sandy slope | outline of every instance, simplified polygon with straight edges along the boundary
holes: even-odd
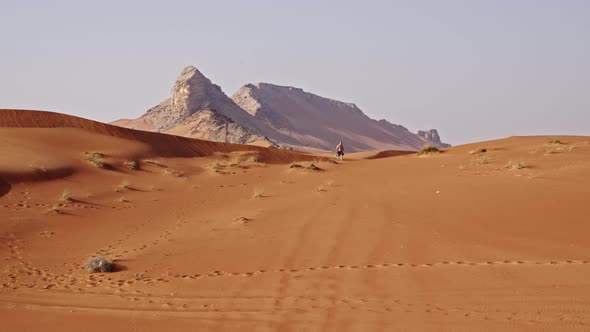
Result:
[[[0,313],[3,329],[10,331],[64,330],[111,331],[273,330],[350,331],[387,330],[590,330],[590,246],[587,239],[590,189],[590,137],[562,137],[563,144],[548,144],[546,137],[518,137],[453,148],[442,154],[427,156],[383,154],[372,160],[368,154],[337,164],[325,161],[317,163],[324,171],[290,168],[288,162],[298,159],[296,154],[277,150],[216,144],[204,157],[159,157],[153,142],[79,128],[0,128],[0,147],[2,154],[0,193]],[[51,180],[7,178],[6,170],[29,172],[29,164],[39,152],[43,163],[70,168],[71,172]],[[108,274],[89,274],[80,267],[86,258],[99,253],[115,259],[121,271]],[[101,150],[114,168],[110,170],[97,169],[83,158],[85,150]],[[127,158],[140,159],[141,170],[130,170],[120,165]],[[252,154],[273,156],[274,164],[258,163]],[[526,168],[510,170],[504,167],[509,161],[526,163]],[[59,202],[63,190],[71,192],[72,202]],[[488,148],[485,154],[469,154],[478,147]],[[60,213],[48,213],[55,204]],[[147,156],[158,163],[146,162]]]

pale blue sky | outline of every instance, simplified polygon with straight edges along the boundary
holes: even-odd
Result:
[[[193,64],[230,95],[245,83],[260,81],[293,86],[327,97],[355,103],[369,116],[404,125],[413,131],[434,127],[440,130],[443,140],[456,144],[514,135],[537,134],[590,134],[590,1],[559,0],[333,1],[282,1],[276,0],[222,1],[12,1],[0,0],[0,108],[22,108],[52,110],[103,121],[140,116],[148,108],[167,98],[175,78],[184,66]]]

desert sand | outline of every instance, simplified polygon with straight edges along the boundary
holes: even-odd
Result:
[[[0,110],[0,317],[3,331],[358,331],[590,330],[590,223],[590,137],[515,137],[454,147],[429,155],[389,151],[376,151],[345,155],[345,160],[334,164],[329,155],[316,155],[256,146],[217,143],[121,128],[56,113]],[[88,274],[83,262],[98,254],[114,260],[116,272]],[[311,162],[321,169],[309,169]]]

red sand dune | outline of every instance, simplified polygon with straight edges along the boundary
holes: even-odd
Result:
[[[54,113],[0,110],[0,178],[0,299],[0,315],[3,331],[69,330],[108,331],[212,330],[217,331],[300,331],[447,330],[451,331],[508,330],[560,330],[583,331],[590,330],[590,245],[588,241],[590,206],[590,137],[559,137],[560,143],[545,137],[516,137],[449,148],[443,153],[423,156],[370,152],[346,156],[345,162],[313,161],[322,171],[289,167],[288,162],[316,156],[259,147],[220,144],[125,129]],[[90,274],[82,268],[85,259],[100,254],[116,261],[116,272]],[[71,171],[51,180],[9,177],[5,174],[41,173],[62,167]],[[100,152],[111,169],[99,168],[85,159],[90,151]],[[140,161],[138,171],[124,166],[126,158]],[[259,154],[269,162],[255,160]]]
[[[149,145],[152,154],[164,157],[193,157],[208,156],[216,152],[247,151],[257,151],[266,163],[287,162],[300,158],[299,153],[294,153],[272,149],[266,149],[257,146],[230,144],[221,143],[151,132],[129,129],[59,113],[39,111],[19,110],[0,110],[0,127],[32,128],[77,128],[92,133],[120,138],[143,143]]]

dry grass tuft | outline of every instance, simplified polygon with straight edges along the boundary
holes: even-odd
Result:
[[[221,173],[224,167],[223,164],[218,161],[212,161],[208,166],[208,168],[211,172],[216,173]]]
[[[476,162],[481,165],[485,164],[489,164],[491,162],[491,158],[487,156],[483,155],[485,156],[480,156],[480,157],[476,159]]]
[[[69,203],[71,203],[73,200],[71,192],[67,190],[64,190],[60,196],[60,202]]]
[[[472,154],[478,154],[487,152],[487,149],[485,148],[480,148],[473,150],[468,153]]]
[[[548,143],[551,144],[561,145],[564,144],[563,141],[562,143],[559,137],[549,137],[548,139]]]
[[[253,196],[253,198],[263,198],[265,197],[264,192],[264,190],[262,189],[255,189]]]
[[[435,154],[440,152],[439,148],[432,144],[426,144],[428,145],[424,145],[418,153],[418,156],[422,155]]]
[[[314,164],[312,163],[297,163],[295,162],[290,164],[289,168],[294,169],[305,169],[315,171],[322,171],[322,169]]]
[[[60,206],[56,204],[50,208],[48,212],[49,214],[58,215],[63,213]]]
[[[570,152],[575,148],[574,145],[568,144],[560,143],[558,144],[554,144],[546,146],[544,155],[550,155],[555,153],[564,152]]]
[[[184,177],[185,174],[182,172],[178,170],[170,168],[166,168],[164,171],[164,174],[175,177]]]
[[[112,272],[114,267],[113,263],[109,260],[102,256],[97,256],[95,257],[90,258],[85,262],[84,266],[89,273],[99,273]]]
[[[247,168],[253,165],[257,165],[261,163],[257,154],[248,153],[246,154],[242,154],[234,153],[229,157],[225,155],[221,155],[226,159],[219,160],[215,160],[210,163],[207,168],[214,173],[225,173],[222,171],[226,168],[233,168],[237,167],[242,168]]]
[[[92,153],[87,153],[86,160],[90,162],[94,165],[99,168],[106,168],[109,166],[103,161],[104,154],[97,152],[90,152]]]
[[[528,167],[526,163],[522,162],[516,162],[510,161],[503,167],[509,170],[518,170],[523,169]]]
[[[138,170],[139,168],[139,162],[134,160],[125,160],[123,163],[123,165],[127,168],[131,169],[132,170]]]
[[[127,180],[123,180],[120,184],[117,185],[117,188],[121,190],[127,189],[131,189],[130,184]]]

